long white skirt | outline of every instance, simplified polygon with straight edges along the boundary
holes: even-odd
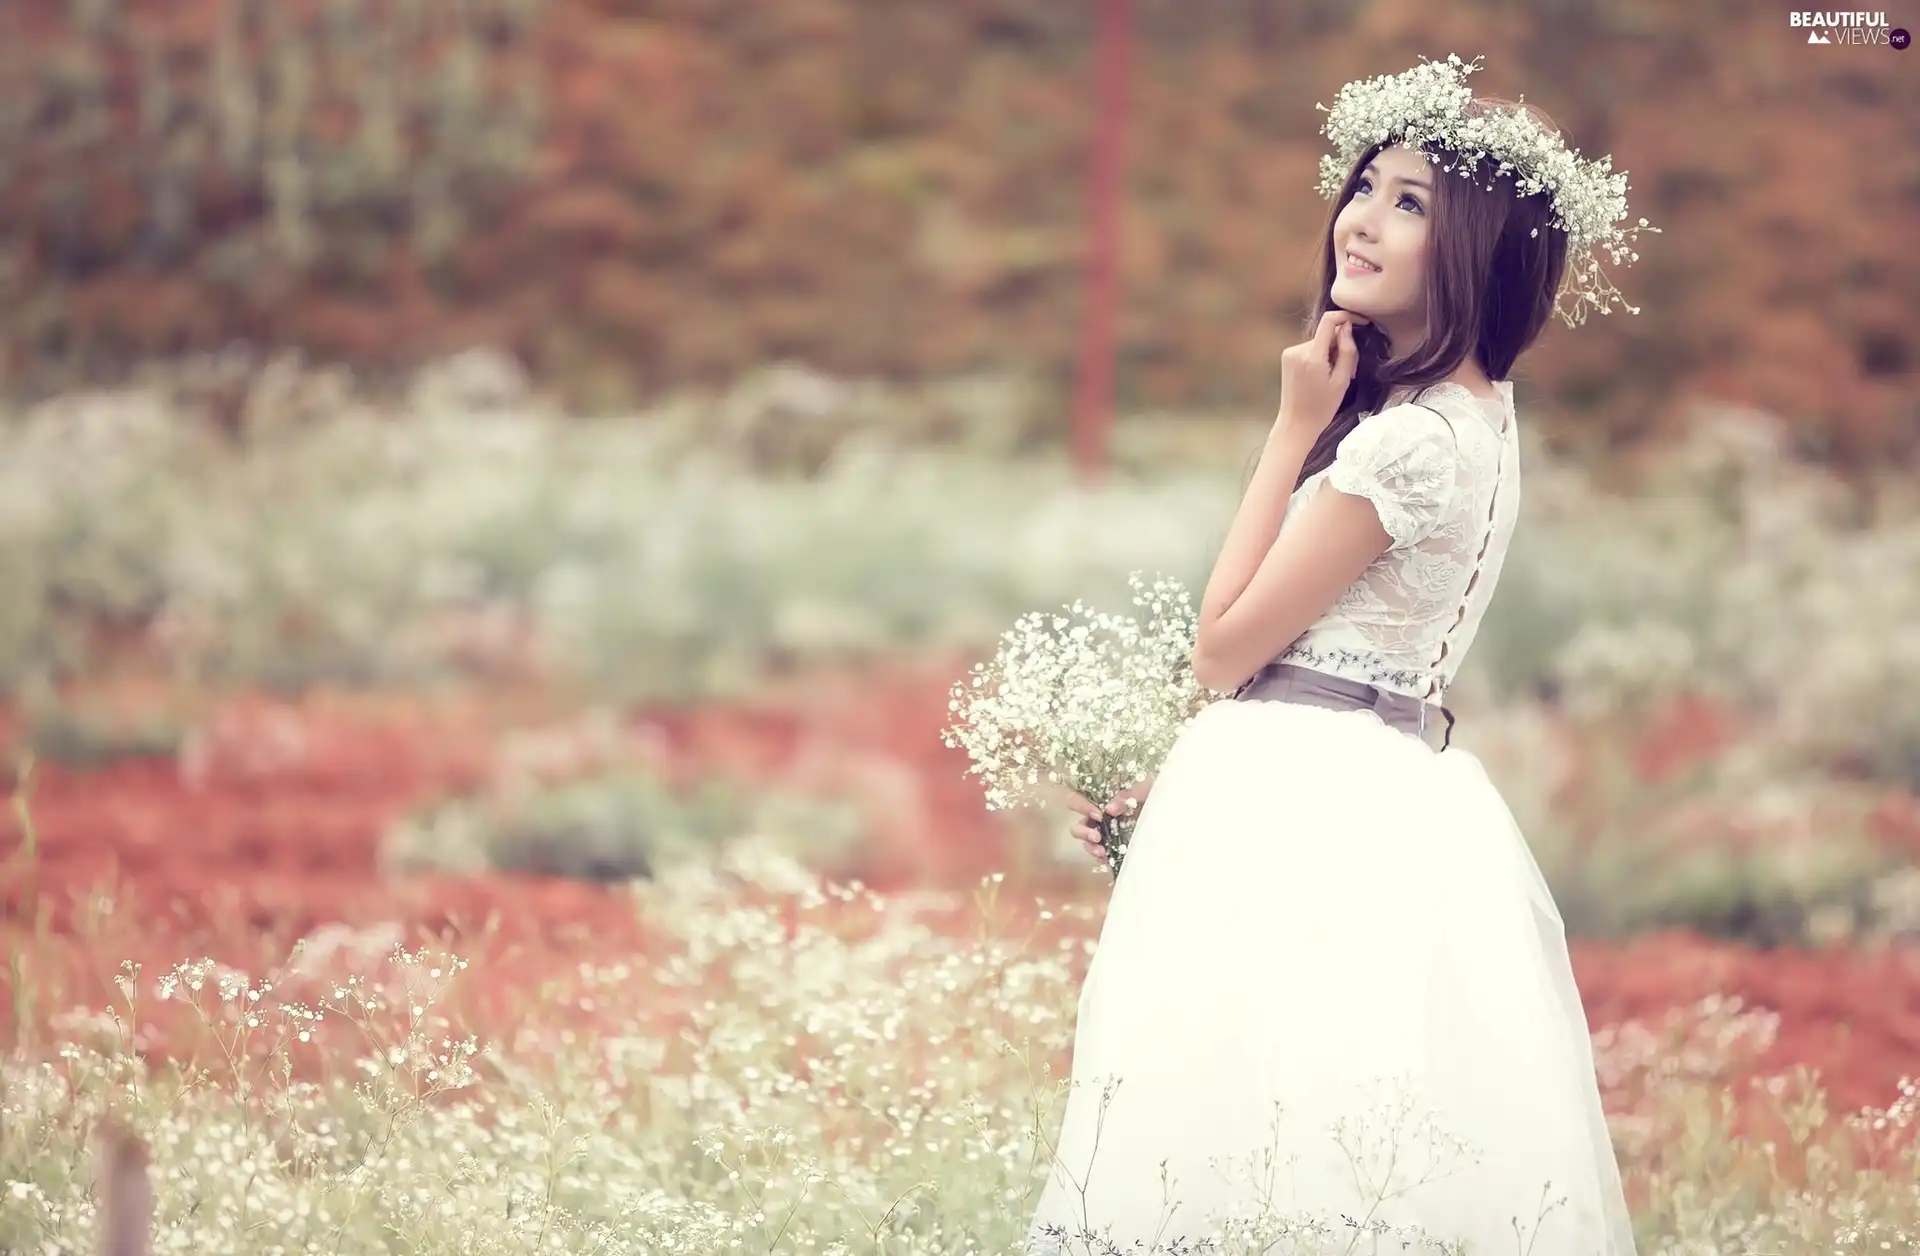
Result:
[[[1026,1243],[1030,1252],[1189,1251],[1211,1236],[1217,1251],[1281,1253],[1441,1251],[1559,1256],[1631,1256],[1635,1248],[1559,914],[1514,818],[1474,755],[1455,747],[1439,753],[1365,711],[1337,711],[1280,702],[1224,700],[1201,711],[1170,752],[1138,821],[1079,1000],[1071,1089],[1053,1165]]]

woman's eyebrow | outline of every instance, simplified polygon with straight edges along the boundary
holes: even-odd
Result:
[[[1431,190],[1431,185],[1423,181],[1405,178],[1401,178],[1397,180],[1411,187],[1416,187],[1426,190]],[[1377,175],[1379,172],[1375,164],[1370,162],[1363,169],[1363,173],[1371,171]]]

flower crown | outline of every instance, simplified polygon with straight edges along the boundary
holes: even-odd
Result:
[[[1346,83],[1337,95],[1328,117],[1323,131],[1337,152],[1321,156],[1319,193],[1329,200],[1339,195],[1355,162],[1370,146],[1395,140],[1418,151],[1431,143],[1453,151],[1457,158],[1443,169],[1469,176],[1468,166],[1484,157],[1497,162],[1496,176],[1513,170],[1521,196],[1548,191],[1555,217],[1551,225],[1568,233],[1568,267],[1555,301],[1555,310],[1570,328],[1584,323],[1589,304],[1605,315],[1616,300],[1634,314],[1600,266],[1595,246],[1605,246],[1614,264],[1639,260],[1631,245],[1640,230],[1660,232],[1642,216],[1635,227],[1621,226],[1627,215],[1626,172],[1611,173],[1611,155],[1596,162],[1582,159],[1524,109],[1499,109],[1468,116],[1473,95],[1464,78],[1481,67],[1450,53],[1445,62],[1427,61],[1401,73]]]

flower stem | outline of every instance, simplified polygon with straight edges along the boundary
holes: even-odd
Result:
[[[1137,820],[1135,815],[1112,816],[1102,814],[1096,825],[1107,860],[1110,872],[1117,878]]]

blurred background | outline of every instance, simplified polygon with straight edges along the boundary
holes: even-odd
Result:
[[[1486,57],[1472,87],[1543,105],[1579,151],[1630,172],[1632,209],[1664,230],[1616,280],[1641,312],[1552,326],[1515,376],[1526,445],[1525,517],[1500,593],[1456,691],[1461,735],[1511,802],[1564,909],[1595,1024],[1728,990],[1783,1013],[1777,1058],[1821,1063],[1843,1099],[1882,1099],[1920,1044],[1920,873],[1920,383],[1918,56],[1881,42],[1810,45],[1785,8],[1716,2],[1195,0],[7,0],[0,25],[0,738],[34,772],[6,829],[8,919],[80,965],[346,925],[494,929],[558,953],[623,934],[621,884],[749,831],[786,843],[814,866],[891,891],[972,885],[984,872],[1101,901],[1106,890],[1052,813],[987,814],[962,754],[939,745],[950,687],[1020,613],[1079,599],[1124,610],[1130,570],[1202,585],[1278,396],[1278,353],[1299,339],[1327,205],[1313,193],[1323,113],[1343,83],[1452,53]]]

